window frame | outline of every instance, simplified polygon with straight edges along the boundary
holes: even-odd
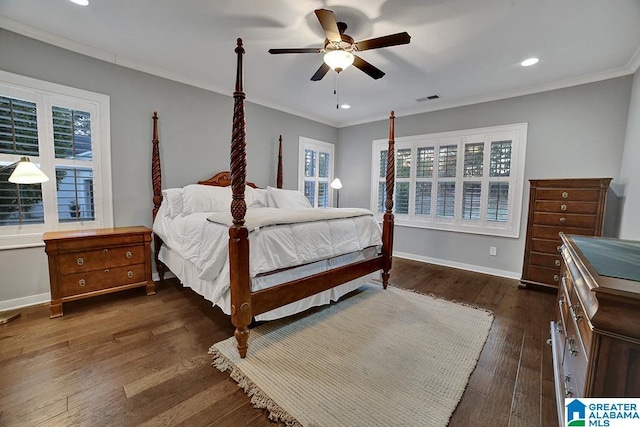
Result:
[[[411,165],[410,178],[400,180],[410,182],[408,213],[396,213],[396,191],[399,180],[396,178],[394,189],[394,212],[395,224],[402,226],[514,238],[519,238],[523,197],[525,160],[528,124],[524,123],[513,124],[427,134],[395,138],[394,152],[405,149],[411,149],[411,159],[415,164]],[[507,222],[488,221],[487,216],[490,184],[498,182],[509,182],[508,209]],[[372,140],[371,209],[381,222],[384,213],[379,211],[378,186],[385,178],[380,176],[381,169],[380,154],[388,148],[388,140]],[[491,143],[511,139],[510,177],[491,177],[490,171]],[[482,183],[481,196],[480,219],[462,219],[463,195],[463,187],[465,182],[478,182]],[[465,144],[480,143],[484,144],[482,176],[464,176]],[[454,218],[437,216],[438,190],[439,185],[446,182],[455,182]],[[456,145],[457,149],[455,178],[439,176],[438,168],[440,147]],[[431,206],[429,215],[416,215],[416,190],[418,182],[431,182]],[[434,152],[432,178],[417,177],[417,148],[432,148]]]
[[[27,77],[0,70],[0,95],[10,97],[30,100],[36,103],[37,113],[39,156],[29,155],[30,160],[41,168],[50,180],[41,184],[44,219],[43,224],[12,225],[0,227],[0,250],[43,246],[42,238],[43,232],[96,228],[113,227],[113,209],[110,137],[110,96]],[[93,171],[94,188],[95,220],[63,222],[58,222],[58,210],[55,166],[90,167]],[[56,159],[54,151],[52,109],[53,105],[91,112],[92,151],[93,155],[91,162],[66,159]],[[18,161],[22,155],[0,153],[0,161],[3,165]]]
[[[315,183],[315,201],[311,203],[314,208],[318,208],[318,193],[319,183],[327,181],[327,189],[329,196],[327,207],[333,207],[333,189],[330,185],[334,178],[335,148],[335,144],[300,136],[299,138],[298,183],[298,190],[304,194],[304,189],[305,181],[313,180]],[[328,177],[325,179],[318,176],[312,177],[305,177],[305,151],[309,149],[318,152],[325,152],[330,154]],[[317,156],[316,162],[316,170],[319,171],[318,163],[319,161],[319,156]]]

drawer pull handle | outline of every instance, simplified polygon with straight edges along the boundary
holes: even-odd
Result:
[[[571,397],[573,396],[573,392],[571,388],[569,387],[570,379],[571,379],[569,375],[566,375],[564,379],[564,393],[566,398]]]
[[[563,294],[559,299],[558,303],[561,305],[563,305],[565,302],[565,297]]]
[[[557,247],[557,251],[560,252],[561,252],[562,248],[562,245],[558,245]]]
[[[562,198],[566,199],[568,198],[568,194],[567,192],[563,192],[562,194]]]
[[[77,259],[77,264],[79,265],[83,265],[84,263],[84,261],[82,257],[78,258]]]
[[[108,249],[106,248],[102,251],[105,253],[109,252],[108,251]]]
[[[132,271],[128,271],[127,273],[127,277],[130,278],[132,278],[134,275]]]
[[[84,287],[86,284],[86,283],[85,279],[80,279],[78,284],[79,284],[80,287]]]
[[[561,224],[564,224],[566,220],[564,217],[561,217],[559,221],[560,221]]]
[[[105,273],[109,273],[109,269],[105,269],[104,273],[105,271]]]
[[[555,260],[555,264],[556,266],[560,266],[561,264],[560,260]]]
[[[559,277],[558,275],[554,275],[553,278],[554,281],[557,282],[559,281]]]
[[[567,206],[564,204],[562,204],[560,208],[562,211],[566,211],[567,210]]]
[[[126,254],[126,258],[130,259],[131,257],[132,259],[132,253],[129,251],[127,251]]]

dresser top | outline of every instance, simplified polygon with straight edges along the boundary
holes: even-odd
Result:
[[[589,288],[596,293],[606,293],[622,295],[635,299],[640,299],[640,242],[608,238],[566,235],[561,235],[563,242],[567,245],[570,252],[575,254],[577,264]]]
[[[115,236],[133,234],[142,234],[151,233],[152,230],[144,226],[131,226],[127,227],[117,227],[93,229],[76,230],[49,232],[43,233],[43,241],[47,242],[48,241],[66,239],[91,238],[111,236]]]

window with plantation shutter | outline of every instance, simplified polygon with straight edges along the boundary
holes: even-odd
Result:
[[[396,169],[394,199],[395,224],[510,237],[519,237],[527,129],[527,124],[509,125],[397,138],[395,142],[396,158]],[[386,166],[387,140],[373,141],[371,206],[381,218],[384,209]]]
[[[300,137],[299,142],[300,163],[299,170],[299,183],[298,187],[299,191],[303,192],[313,207],[330,207],[332,204],[332,191],[330,184],[333,179],[334,145],[332,144],[303,137]]]
[[[104,227],[113,226],[111,191],[109,127],[109,98],[104,95],[50,83],[0,71],[0,166],[10,165],[25,155],[49,177],[49,182],[28,185],[8,183],[8,178],[13,171],[12,167],[0,173],[0,247],[19,247],[41,244],[41,234],[46,231]]]

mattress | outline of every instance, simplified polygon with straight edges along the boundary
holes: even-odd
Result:
[[[287,223],[263,224],[250,230],[249,236],[250,250],[250,273],[252,290],[255,291],[378,255],[381,244],[381,229],[371,214],[345,215],[344,211],[337,214],[337,218]],[[154,231],[165,241],[158,258],[179,278],[182,283],[219,307],[226,313],[230,314],[230,304],[228,248],[228,225],[207,220],[213,213],[201,212],[169,219],[161,206],[154,223]],[[374,278],[379,279],[379,273],[373,273],[348,283],[263,314],[256,316],[256,320],[270,320],[303,311],[310,307],[329,303]],[[274,216],[273,208],[258,208],[255,213],[259,216],[258,209],[264,209],[267,216]]]

